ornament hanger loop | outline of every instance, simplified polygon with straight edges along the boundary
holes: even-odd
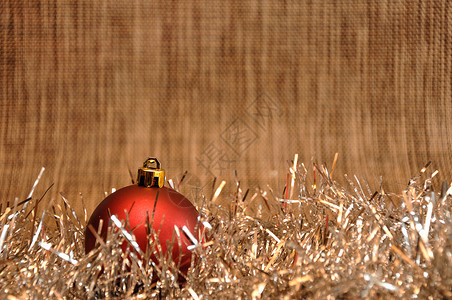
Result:
[[[143,168],[154,169],[160,169],[161,167],[161,165],[158,159],[156,158],[151,157],[146,160],[143,165]],[[155,167],[151,166],[154,165],[155,165]]]

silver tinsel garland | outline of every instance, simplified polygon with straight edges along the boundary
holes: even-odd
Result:
[[[151,255],[141,253],[139,248],[123,253],[120,246],[125,240],[133,244],[133,236],[128,229],[127,223],[112,216],[107,241],[99,240],[100,246],[85,256],[83,244],[87,215],[78,216],[63,196],[58,203],[52,200],[38,216],[37,205],[42,198],[29,197],[26,201],[18,201],[0,210],[0,294],[4,299],[89,298],[127,298],[131,299],[164,298],[210,299],[214,298],[269,299],[284,298],[289,299],[408,298],[435,299],[452,298],[452,185],[444,181],[439,192],[433,190],[431,180],[438,172],[428,173],[424,167],[417,177],[412,178],[400,194],[386,193],[381,187],[376,191],[371,189],[364,180],[347,178],[348,184],[343,188],[333,181],[332,173],[322,166],[298,164],[297,156],[291,164],[285,191],[279,196],[270,188],[244,191],[237,180],[234,184],[234,193],[226,197],[222,191],[226,182],[215,185],[210,194],[193,200],[201,214],[200,220],[207,238],[197,237],[202,243],[194,243],[192,265],[186,277],[178,272],[175,263],[163,254],[154,253],[160,259],[158,264],[139,259]]]

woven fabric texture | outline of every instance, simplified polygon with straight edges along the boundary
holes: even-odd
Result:
[[[54,182],[47,198],[57,198],[60,192],[79,207],[79,193],[83,194],[88,210],[92,210],[111,189],[130,184],[129,168],[133,175],[147,156],[158,156],[167,172],[168,178],[179,178],[187,169],[194,185],[210,182],[214,176],[233,184],[235,169],[242,184],[266,188],[267,183],[280,193],[284,187],[289,164],[296,152],[307,167],[312,159],[331,168],[335,152],[340,153],[333,178],[343,183],[345,173],[367,179],[372,189],[378,188],[380,175],[386,190],[398,190],[430,160],[440,172],[436,180],[450,181],[452,177],[452,68],[451,64],[452,6],[450,1],[289,1],[222,1],[218,0],[178,1],[119,0],[113,1],[72,0],[30,1],[7,0],[0,2],[0,198],[2,203],[25,199],[42,166],[47,168],[35,193],[37,198]]]

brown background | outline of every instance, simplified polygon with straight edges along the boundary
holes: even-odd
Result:
[[[115,1],[34,1],[2,0],[0,5],[0,202],[25,198],[42,165],[47,168],[35,196],[40,196],[51,183],[56,183],[49,196],[55,198],[60,191],[78,206],[78,193],[83,193],[90,212],[103,197],[103,192],[129,184],[128,168],[135,174],[137,168],[148,155],[160,157],[170,179],[189,169],[195,184],[202,184],[214,176],[231,180],[234,168],[245,185],[270,185],[281,192],[286,177],[287,163],[298,152],[302,162],[309,163],[312,157],[330,166],[337,151],[339,157],[335,178],[344,183],[343,173],[365,176],[374,187],[382,174],[386,188],[400,191],[411,177],[429,160],[433,161],[433,169],[440,169],[439,179],[450,181],[452,177],[451,19],[452,10],[450,1],[172,1],[123,0]],[[201,163],[207,164],[207,153],[213,160],[208,173]]]

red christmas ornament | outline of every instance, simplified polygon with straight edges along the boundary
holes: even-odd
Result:
[[[175,233],[172,255],[173,262],[180,263],[180,271],[186,275],[191,262],[191,252],[186,246],[193,244],[184,234],[182,229],[185,225],[196,238],[195,229],[199,213],[189,200],[173,189],[164,187],[165,175],[164,170],[160,169],[160,162],[155,158],[149,158],[145,162],[143,167],[138,170],[137,184],[122,188],[113,193],[103,200],[91,215],[89,222],[97,231],[101,218],[103,222],[101,237],[105,240],[110,216],[115,215],[121,220],[126,220],[126,210],[129,217],[129,222],[141,250],[145,253],[148,243],[148,238],[146,230],[146,220],[149,216],[149,224],[153,223],[153,228],[156,232],[160,231],[158,239],[165,254],[172,241],[175,225],[180,229],[181,237],[181,254]],[[96,246],[96,238],[87,226],[85,234],[85,253],[90,251]],[[129,244],[124,243],[122,247],[124,251]],[[154,262],[158,263],[157,258],[151,257]],[[153,222],[150,219],[154,216]],[[180,253],[181,257],[179,262]]]

